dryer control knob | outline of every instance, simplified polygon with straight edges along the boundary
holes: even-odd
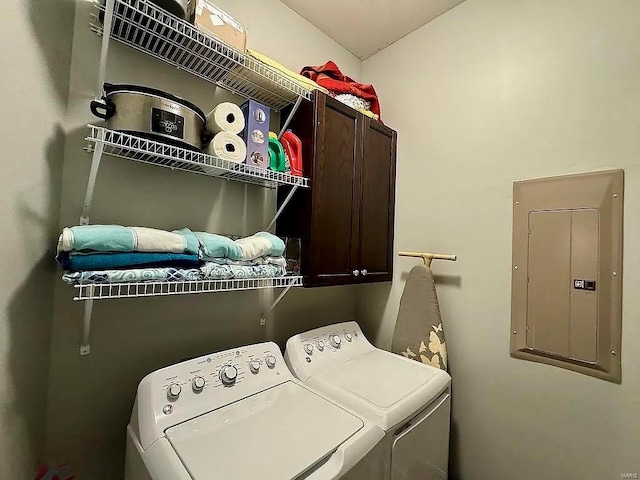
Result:
[[[181,393],[181,386],[178,384],[171,384],[167,390],[167,397],[171,400],[177,400],[179,397]]]
[[[237,368],[231,365],[227,365],[222,368],[220,372],[220,378],[223,384],[229,386],[234,384],[237,378],[238,373]]]
[[[192,387],[193,391],[197,393],[201,392],[204,388],[205,384],[205,380],[202,376],[198,376],[193,379],[192,383]]]
[[[276,363],[276,358],[273,356],[267,356],[265,359],[266,364],[268,367],[268,368],[272,369],[275,367]]]
[[[353,334],[347,333],[345,335],[345,339],[349,342],[351,342],[353,338],[352,335]]]
[[[250,362],[250,369],[252,373],[256,374],[259,372],[260,366],[260,362],[255,360]]]
[[[317,347],[319,351],[323,351],[325,346],[324,342],[320,340],[320,341],[317,342]]]
[[[306,344],[304,347],[305,352],[310,355],[314,352],[313,351],[314,348],[312,344]]]
[[[339,335],[335,334],[333,335],[331,335],[330,340],[331,345],[335,348],[339,348],[341,344],[341,339]]]

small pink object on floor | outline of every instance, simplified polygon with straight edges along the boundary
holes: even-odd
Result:
[[[70,469],[68,464],[65,463],[52,466],[43,466],[39,468],[36,474],[35,480],[73,480],[77,478],[71,474]]]

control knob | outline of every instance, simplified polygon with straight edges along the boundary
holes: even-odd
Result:
[[[306,344],[304,347],[305,352],[310,355],[313,353],[313,345],[311,344]]]
[[[276,359],[274,356],[270,355],[265,358],[266,366],[267,364],[268,368],[272,369],[275,367],[276,363]]]
[[[181,387],[179,384],[173,383],[175,384],[170,385],[167,391],[167,397],[171,400],[177,400],[179,397],[181,393]]]
[[[238,372],[236,367],[231,365],[227,365],[221,368],[220,374],[220,378],[223,384],[227,386],[233,385],[236,381]]]
[[[250,369],[252,373],[256,374],[259,372],[260,366],[260,362],[255,360],[250,362]]]
[[[317,347],[319,351],[323,351],[325,346],[324,342],[321,340],[317,342]]]
[[[339,335],[335,334],[334,334],[330,336],[330,341],[331,345],[335,348],[339,348],[341,344],[341,339]]]
[[[202,376],[198,376],[193,379],[192,384],[192,388],[195,393],[199,393],[200,391],[201,393],[204,388],[205,384],[205,380]]]
[[[352,338],[352,334],[348,333],[345,334],[345,339],[349,342],[351,342],[353,337]]]

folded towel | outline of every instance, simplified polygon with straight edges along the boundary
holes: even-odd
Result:
[[[201,271],[205,279],[244,279],[280,277],[286,275],[286,268],[283,266],[271,264],[248,266],[239,265],[221,264],[211,262],[207,262],[201,267]]]
[[[196,232],[195,235],[200,243],[202,254],[202,258],[206,260],[214,260],[222,258],[239,261],[247,261],[267,256],[279,257],[283,255],[285,248],[284,242],[276,236],[267,232],[259,232],[252,236],[239,239],[234,241],[227,237],[219,235],[203,232]]]
[[[196,281],[202,279],[202,272],[198,269],[155,268],[141,268],[139,269],[111,270],[104,270],[77,272],[65,272],[62,277],[65,282],[71,284],[94,284],[117,283],[125,283],[155,281],[173,281],[177,282]]]
[[[242,252],[239,246],[234,241],[227,237],[220,235],[203,232],[195,232],[195,235],[200,245],[203,259],[216,258],[227,258],[236,260],[240,260],[242,257]]]
[[[163,267],[186,268],[199,267],[199,255],[193,254],[167,253],[127,252],[93,253],[87,254],[73,251],[71,252],[62,252],[59,256],[60,262],[65,270],[79,271],[102,270],[113,269],[125,267]]]
[[[198,254],[198,241],[191,231],[187,229],[172,232],[142,227],[127,227],[116,225],[87,225],[64,228],[58,243],[58,254],[65,251],[130,252],[136,251],[141,252],[187,253]]]
[[[260,257],[269,256],[282,256],[285,250],[285,244],[279,237],[267,232],[259,232],[252,236],[240,239],[235,242],[241,249],[241,258],[237,258],[227,257],[235,260],[252,260]]]
[[[224,265],[254,266],[261,265],[266,265],[270,264],[277,265],[285,267],[287,266],[287,260],[282,256],[277,257],[265,256],[266,257],[261,257],[251,260],[232,260],[228,258],[202,258],[203,261]]]

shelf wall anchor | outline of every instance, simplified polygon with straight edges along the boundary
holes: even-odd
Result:
[[[82,333],[82,340],[80,348],[80,355],[85,356],[90,354],[90,342],[89,344],[91,325],[92,313],[94,300],[86,300],[84,306],[84,313]],[[93,294],[94,287],[92,285],[91,290],[91,294]]]
[[[104,146],[104,142],[96,142],[93,152],[91,167],[82,211],[79,222],[80,225],[89,225],[89,215],[99,168],[103,152]]]
[[[296,279],[292,279],[288,284],[282,291],[275,299],[269,309],[265,312],[263,314],[260,320],[260,325],[265,327],[267,318],[269,315],[294,285],[296,285]]]

